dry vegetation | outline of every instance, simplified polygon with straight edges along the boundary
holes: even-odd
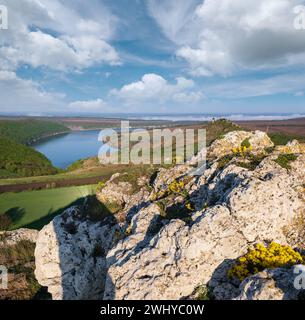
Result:
[[[5,234],[0,234],[0,265],[4,265],[8,270],[8,290],[0,290],[0,300],[16,300],[41,299],[48,298],[48,296],[44,289],[40,286],[35,278],[34,273],[35,264],[34,259],[34,254],[35,244],[28,241],[21,241],[14,245],[7,246],[5,239]]]

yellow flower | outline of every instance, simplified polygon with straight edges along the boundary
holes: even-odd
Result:
[[[192,203],[187,203],[186,206],[187,209],[191,211],[195,210],[194,209],[191,204]]]
[[[228,272],[228,276],[232,278],[238,278],[241,282],[247,277],[252,274],[257,273],[265,269],[277,268],[279,267],[292,266],[292,265],[305,262],[305,258],[303,257],[297,252],[288,246],[284,246],[274,242],[271,242],[268,247],[267,247],[260,243],[257,244],[254,249],[250,249],[245,255],[239,258],[237,262]]]

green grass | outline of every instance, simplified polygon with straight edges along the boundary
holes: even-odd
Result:
[[[78,179],[89,178],[104,175],[108,177],[108,174],[106,174],[107,170],[102,169],[98,169],[86,172],[87,171],[79,172],[75,172],[61,173],[53,175],[44,176],[30,177],[22,177],[24,178],[13,177],[4,179],[0,179],[0,185],[16,185],[20,184],[41,183],[50,183],[60,181],[68,181],[74,179]]]
[[[65,209],[73,204],[80,203],[84,197],[94,193],[96,186],[94,185],[88,185],[90,186],[73,187],[35,191],[27,191],[19,193],[6,193],[0,195],[0,215],[5,213],[10,216],[13,222],[10,229],[15,229],[23,227],[26,227],[34,229],[41,229],[44,225],[48,223],[57,215],[63,212]]]
[[[305,142],[305,137],[303,136],[291,135],[283,133],[269,133],[268,135],[272,141],[276,146],[281,145],[285,145],[290,141],[294,140],[295,139],[299,140],[301,142]]]

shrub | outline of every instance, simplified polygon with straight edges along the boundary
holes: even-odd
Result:
[[[179,182],[175,180],[176,181],[171,182],[168,187],[169,194],[170,193],[178,194],[182,192],[185,186],[184,182],[183,181],[179,181]]]
[[[267,147],[264,149],[267,154],[269,154],[273,153],[273,152],[275,149],[275,147]]]
[[[97,192],[101,191],[105,186],[105,182],[99,182],[96,189]]]
[[[270,139],[271,139],[275,146],[281,145],[285,145],[290,141],[294,140],[295,139],[299,140],[301,142],[305,142],[304,137],[304,136],[295,135],[291,134],[279,133],[269,133],[268,135]]]
[[[242,143],[238,148],[233,148],[232,151],[234,155],[243,157],[244,158],[252,152],[253,148],[249,142],[249,139],[245,139]]]
[[[283,168],[288,170],[292,169],[291,168],[290,162],[295,161],[297,158],[298,157],[294,154],[280,154],[276,160],[274,161],[278,164]]]
[[[251,145],[249,141],[249,138],[245,138],[247,139],[243,140],[242,144],[241,142],[241,147],[243,147],[244,149],[244,147],[248,149],[248,147],[249,149]]]
[[[248,154],[246,157],[249,162],[238,162],[235,164],[241,167],[245,168],[249,170],[254,171],[257,167],[262,161],[266,156],[263,154],[256,155],[252,154]]]
[[[284,246],[273,242],[267,247],[262,244],[257,244],[254,249],[249,250],[247,254],[239,258],[236,264],[229,270],[228,275],[231,278],[236,278],[242,281],[249,276],[253,275],[257,273],[266,269],[272,269],[282,267],[287,267],[295,265],[295,264],[304,263],[304,259],[299,253],[294,250],[289,246]]]
[[[10,280],[8,291],[4,290],[0,293],[3,299],[16,300],[41,299],[50,299],[50,296],[46,293],[44,291],[37,281],[34,274],[35,262],[34,254],[35,244],[29,241],[23,240],[11,246],[3,245],[0,249],[0,265],[5,265],[8,269],[9,274],[15,275]],[[18,279],[23,279],[26,281],[21,281]]]
[[[1,247],[0,254],[0,265],[2,264],[8,266],[6,267],[11,268],[16,265],[21,264],[23,265],[33,260],[34,254],[35,244],[29,241],[25,240],[20,240],[16,245],[10,246],[5,246]]]

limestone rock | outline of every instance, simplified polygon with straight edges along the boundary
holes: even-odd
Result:
[[[38,231],[36,230],[22,228],[12,231],[8,231],[0,232],[0,246],[2,245],[6,245],[10,246],[14,245],[23,240],[33,242],[31,243],[36,243],[36,242],[38,235]]]
[[[305,176],[297,173],[292,174],[279,166],[273,161],[274,155],[263,160],[256,170],[252,171],[233,165],[229,165],[222,170],[216,168],[209,169],[197,182],[197,186],[190,186],[191,201],[197,202],[197,205],[209,202],[208,208],[199,210],[193,213],[190,222],[183,221],[178,219],[157,221],[158,214],[156,209],[144,209],[135,214],[133,221],[141,221],[140,233],[136,231],[131,236],[121,240],[107,255],[108,269],[104,299],[178,299],[191,297],[196,289],[201,285],[209,284],[216,298],[221,299],[234,298],[239,292],[234,285],[228,283],[226,274],[228,269],[234,260],[246,253],[249,246],[260,241],[275,241],[283,244],[287,243],[283,230],[304,207],[304,203],[300,197],[296,187],[303,184]],[[298,170],[303,170],[304,159],[299,156],[293,165]],[[151,232],[148,227],[154,220],[155,231]]]
[[[155,180],[153,185],[154,187],[154,191],[158,191],[164,189],[162,188],[166,187],[172,182],[176,179],[186,174],[191,170],[190,166],[186,165],[178,165],[174,167],[169,169],[167,169],[161,168]]]
[[[300,144],[298,140],[292,140],[285,145],[287,146],[277,146],[277,151],[281,153],[286,153],[301,154],[305,154],[305,144]]]
[[[118,182],[114,181],[119,177],[122,175],[121,174],[116,174],[112,176],[110,180],[106,182],[105,187],[101,190],[97,192],[97,198],[103,203],[114,203],[118,205],[124,206],[126,202],[128,202],[132,189],[132,185],[128,182]]]
[[[295,282],[297,281],[297,277],[302,271],[305,272],[305,266],[298,266],[297,273],[294,273],[295,267],[287,269],[283,268],[269,269],[254,275],[245,279],[240,286],[241,294],[235,300],[295,300],[304,299],[305,295],[305,290],[299,287],[295,288]]]
[[[253,148],[253,152],[260,152],[269,147],[273,147],[274,145],[270,139],[267,134],[261,131],[250,132],[242,131],[232,131],[227,134],[221,139],[216,140],[212,144],[208,149],[208,156],[212,158],[219,158],[223,156],[231,153],[233,148],[238,148],[242,143],[245,139],[249,139],[249,142]]]
[[[94,222],[83,218],[80,209],[76,207],[72,207],[61,215],[56,217],[53,221],[44,227],[39,233],[36,245],[35,254],[35,262],[36,266],[35,275],[38,281],[42,286],[46,286],[54,299],[102,299],[103,295],[106,269],[106,264],[105,257],[112,244],[117,226],[114,221],[107,218],[102,222]]]

